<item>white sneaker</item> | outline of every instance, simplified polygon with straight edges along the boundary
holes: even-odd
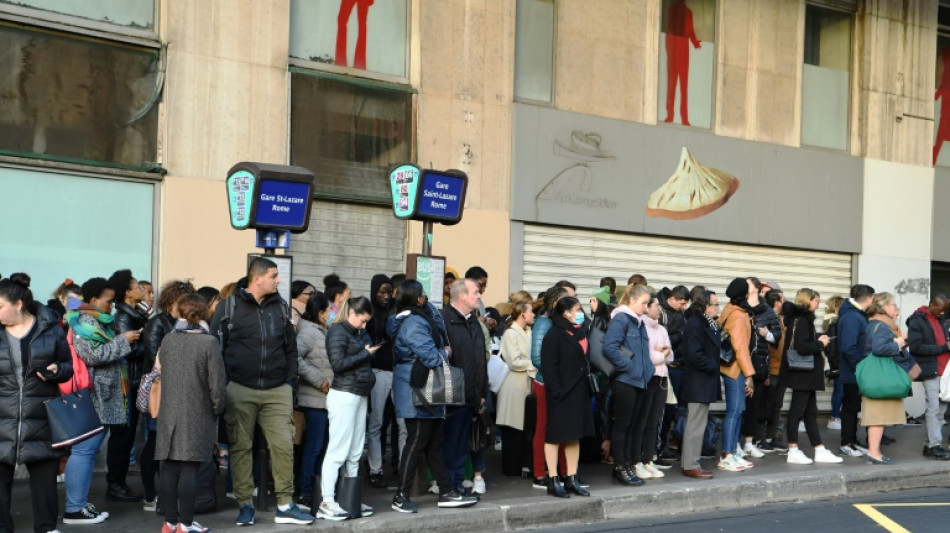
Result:
[[[431,484],[428,490],[430,493],[438,495],[440,494],[440,491],[437,482],[434,480],[432,480]]]
[[[840,446],[839,451],[842,455],[854,457],[861,457],[865,455],[857,446],[851,445]]]
[[[861,452],[864,456],[868,454],[868,449],[864,447],[857,444],[853,444],[852,447],[857,450]]]
[[[754,463],[751,462],[737,456],[736,454],[736,460],[740,466],[744,469],[750,469],[754,467]]]
[[[324,519],[334,521],[338,521],[347,520],[349,513],[345,510],[336,502],[332,502],[322,502],[319,507],[316,516],[316,518]]]
[[[473,478],[472,486],[472,492],[479,494],[486,494],[486,484],[482,476],[477,476]]]
[[[647,469],[643,463],[637,463],[635,466],[635,471],[638,478],[645,479],[651,479],[654,477],[651,472]]]
[[[787,463],[792,464],[809,465],[813,463],[813,460],[807,457],[801,449],[797,448],[790,448],[788,452],[787,459]]]
[[[824,447],[815,449],[815,456],[814,461],[817,463],[843,463],[843,458],[832,453],[831,451]]]
[[[836,418],[830,418],[827,425],[827,428],[833,430],[841,430],[841,423],[840,419]]]
[[[470,480],[463,480],[462,485],[462,487],[468,489],[473,487],[473,482]]]
[[[645,464],[645,468],[649,471],[653,478],[662,478],[666,476],[659,468],[655,466],[652,461]]]
[[[745,455],[742,444],[737,442],[735,450],[735,456],[740,459],[744,459]]]
[[[744,448],[745,454],[757,459],[763,458],[765,455],[754,443],[750,442],[746,442]]]
[[[806,427],[804,421],[800,421],[798,427],[798,432],[801,433],[808,431],[806,429]]]
[[[728,454],[725,458],[721,458],[718,463],[717,468],[721,470],[739,472],[746,469],[738,462],[738,458],[733,454]]]

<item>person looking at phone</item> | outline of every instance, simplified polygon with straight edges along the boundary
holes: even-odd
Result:
[[[343,520],[347,518],[350,510],[342,508],[335,500],[335,489],[340,467],[345,465],[347,478],[358,478],[359,464],[365,442],[368,399],[376,380],[370,362],[380,347],[372,345],[372,341],[365,329],[373,314],[373,308],[369,300],[363,296],[345,300],[328,332],[326,339],[327,354],[333,371],[333,378],[326,400],[329,422],[329,443],[323,465],[321,481],[322,501],[317,512],[317,518],[332,520]],[[360,513],[365,517],[373,514],[373,509],[362,503]]]
[[[392,346],[386,330],[386,322],[393,308],[393,285],[391,279],[384,274],[377,274],[371,279],[372,317],[365,328],[374,346],[380,347],[371,361],[372,370],[375,376],[375,383],[370,394],[371,410],[369,414],[368,431],[368,460],[370,484],[378,488],[385,488],[387,484],[383,475],[384,437],[383,427],[388,425],[383,417],[387,413],[386,404],[392,393],[393,369],[393,359]],[[393,420],[398,425],[399,444],[404,444],[406,437],[405,422],[399,423]],[[398,469],[398,463],[393,465],[394,470]],[[392,446],[397,448],[397,443],[393,441]]]

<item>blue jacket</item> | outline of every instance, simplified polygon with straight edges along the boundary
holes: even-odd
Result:
[[[839,309],[837,325],[838,339],[839,375],[843,384],[856,385],[855,371],[858,363],[863,360],[867,353],[865,349],[865,332],[867,328],[868,321],[863,311],[852,304],[850,300],[845,300]]]
[[[650,358],[648,333],[642,321],[622,311],[615,313],[608,327],[604,340],[603,353],[614,365],[617,373],[615,379],[619,382],[645,390],[649,380],[654,376],[654,366]],[[621,345],[633,353],[632,357],[627,357],[621,350]]]
[[[702,403],[709,404],[721,400],[721,388],[719,363],[720,347],[720,335],[718,330],[712,328],[702,314],[691,309],[686,311],[685,340],[685,353],[683,357],[685,364],[684,382],[679,396],[681,401],[688,403]]]
[[[535,320],[532,330],[531,349],[531,362],[538,371],[535,378],[539,383],[544,383],[541,371],[541,348],[544,337],[553,324],[547,316],[538,316]]]
[[[864,350],[865,356],[872,354],[881,357],[888,357],[895,358],[901,355],[901,351],[896,341],[893,333],[887,325],[879,320],[869,321],[866,327]]]
[[[430,409],[417,409],[412,402],[412,392],[410,384],[410,376],[413,365],[417,359],[427,368],[436,368],[449,358],[444,347],[436,345],[429,322],[423,318],[408,311],[403,312],[390,316],[387,322],[387,333],[393,341],[393,355],[394,359],[393,376],[393,399],[397,418],[420,419],[436,419],[445,417],[445,408],[441,406]],[[442,318],[434,307],[430,307],[433,320],[441,330],[436,336],[445,337],[445,327]]]

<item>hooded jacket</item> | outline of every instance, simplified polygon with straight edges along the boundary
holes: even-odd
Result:
[[[478,407],[483,399],[488,398],[488,393],[486,336],[474,312],[470,313],[467,319],[452,305],[450,304],[441,310],[451,350],[450,364],[463,369],[465,376],[465,389],[466,405],[473,407]]]
[[[671,349],[668,355],[664,355],[660,350],[664,347],[671,347],[671,340],[666,329],[655,320],[644,314],[639,317],[645,326],[648,334],[650,357],[651,361],[654,366],[654,376],[668,377],[668,372],[667,363],[672,362],[675,357],[675,352]]]
[[[866,356],[865,347],[865,334],[868,321],[863,311],[852,303],[851,298],[844,301],[839,309],[837,325],[838,329],[838,337],[839,377],[842,383],[853,385],[857,384],[855,373],[857,365]]]
[[[210,331],[219,335],[229,380],[243,386],[259,390],[267,390],[286,384],[294,385],[297,377],[297,352],[295,331],[290,319],[289,307],[278,293],[268,294],[259,305],[251,294],[246,291],[247,281],[242,280],[233,296],[234,304],[229,324],[223,318],[229,306],[227,300],[220,302],[216,309]]]
[[[616,374],[615,379],[619,382],[644,390],[654,374],[654,366],[650,358],[649,337],[645,326],[639,318],[626,306],[620,306],[612,312],[612,317],[604,338],[603,353],[615,365]],[[621,350],[624,346],[628,352]]]
[[[939,377],[939,366],[946,366],[946,362],[950,349],[947,344],[937,344],[933,328],[927,316],[929,312],[927,306],[922,306],[913,313],[906,321],[908,329],[908,346],[911,354],[920,366],[921,370],[918,380],[922,381]],[[950,332],[943,321],[936,319],[941,328],[943,328],[945,339],[950,340]],[[939,358],[944,360],[943,365],[939,365]]]
[[[390,300],[390,305],[386,307],[381,306],[377,303],[376,296],[377,292],[382,285],[387,284],[393,285],[391,279],[383,274],[376,274],[371,281],[370,299],[373,309],[373,314],[365,329],[372,340],[372,344],[383,343],[377,351],[371,361],[372,368],[384,371],[393,371],[393,360],[392,343],[387,331],[387,321],[393,309],[392,300]]]
[[[410,419],[436,419],[445,417],[445,406],[435,406],[429,409],[423,408],[417,409],[413,403],[410,381],[412,367],[417,360],[428,369],[440,367],[449,358],[444,346],[445,326],[440,313],[431,305],[420,310],[428,315],[438,331],[433,332],[430,320],[406,310],[391,316],[387,323],[387,332],[393,340],[394,369],[393,374],[393,398],[396,417]]]
[[[746,377],[755,376],[755,370],[751,362],[750,345],[752,331],[751,321],[748,311],[729,302],[718,319],[719,326],[730,335],[730,341],[735,352],[735,360],[729,365],[720,365],[720,373],[736,380],[740,373]]]
[[[58,324],[59,318],[55,313],[44,306],[39,305],[34,326],[25,338],[20,341],[22,356],[22,382],[17,378],[9,338],[4,329],[0,326],[0,462],[11,466],[58,458],[62,452],[52,449],[48,420],[43,402],[61,396],[57,383],[68,381],[73,375],[71,356],[64,331]],[[36,372],[54,363],[58,365],[58,371],[45,382],[36,376]]]

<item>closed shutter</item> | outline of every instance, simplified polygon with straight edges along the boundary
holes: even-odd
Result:
[[[780,284],[788,301],[792,301],[798,289],[806,286],[821,293],[823,301],[816,313],[816,325],[821,328],[825,300],[834,295],[848,296],[852,282],[852,257],[848,254],[690,240],[534,225],[524,225],[523,288],[532,294],[538,294],[562,279],[568,279],[576,285],[582,302],[586,307],[588,295],[597,288],[601,277],[613,276],[621,287],[635,273],[643,274],[656,290],[681,284],[691,288],[695,285],[703,285],[721,295],[719,301],[725,301],[724,290],[732,278],[754,276],[763,281],[774,281]],[[831,386],[818,396],[820,410],[829,411]]]
[[[309,229],[306,233],[292,236],[289,254],[293,256],[294,278],[309,281],[319,290],[323,290],[323,277],[334,271],[350,288],[353,296],[369,296],[370,282],[373,275],[380,273],[391,275],[405,271],[406,240],[406,222],[394,218],[391,209],[369,206],[341,203],[314,201]]]

